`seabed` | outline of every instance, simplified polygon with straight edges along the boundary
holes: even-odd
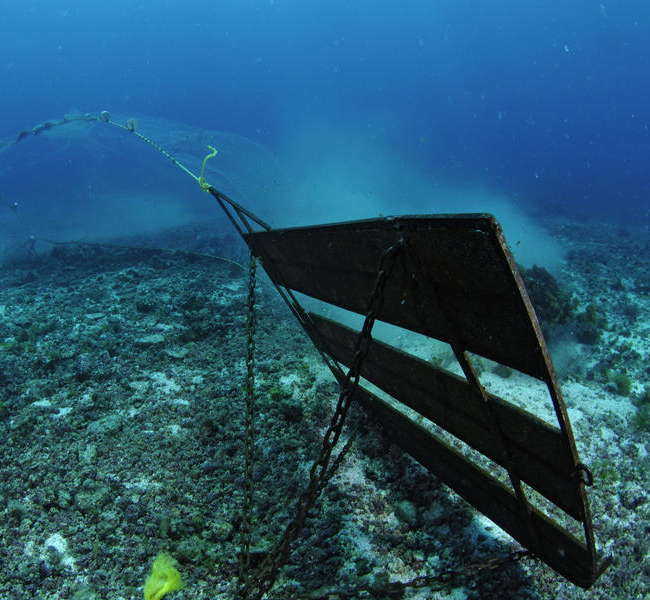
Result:
[[[118,245],[62,244],[36,256],[13,254],[0,271],[0,540],[0,597],[13,599],[139,599],[150,563],[161,550],[176,557],[186,587],[168,598],[231,598],[236,577],[244,483],[244,400],[248,279],[245,250],[234,237],[188,227],[147,239],[149,245],[183,247],[187,252],[138,247],[143,240],[120,240]],[[573,300],[575,312],[563,325],[548,328],[550,350],[556,364],[581,458],[591,468],[596,482],[589,492],[599,547],[614,556],[614,563],[588,592],[571,585],[544,565],[526,560],[437,590],[407,590],[402,598],[532,598],[601,599],[640,598],[650,594],[650,506],[648,502],[650,433],[650,370],[647,359],[650,342],[650,235],[587,222],[548,219],[543,226],[568,250],[556,279]],[[270,598],[302,598],[314,590],[349,589],[456,569],[514,551],[519,546],[386,439],[378,427],[355,408],[347,432],[360,423],[362,429],[336,475],[319,499]],[[293,502],[303,489],[339,392],[312,345],[267,280],[259,276],[256,339],[256,452],[253,551],[258,554],[270,549],[292,517]],[[483,377],[492,392],[526,398],[526,408],[544,418],[537,391],[526,379],[488,366]]]

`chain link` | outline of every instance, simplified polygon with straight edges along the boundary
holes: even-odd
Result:
[[[327,485],[331,479],[336,473],[351,447],[360,429],[358,425],[350,435],[348,439],[332,463],[328,471],[324,475],[319,485],[317,497]]]
[[[383,290],[398,251],[405,245],[401,242],[385,251],[382,255],[376,279],[369,302],[363,326],[358,336],[353,361],[344,380],[335,411],[322,442],[321,449],[310,470],[309,483],[296,504],[296,515],[287,527],[283,536],[276,546],[265,558],[255,572],[251,573],[250,552],[252,529],[252,515],[254,488],[253,469],[254,460],[255,346],[256,317],[255,312],[256,260],[251,254],[249,266],[248,312],[246,325],[247,335],[246,380],[245,496],[241,530],[241,545],[239,583],[236,598],[260,600],[273,586],[280,570],[289,558],[292,543],[296,540],[308,514],[319,495],[337,470],[350,448],[359,428],[353,432],[330,466],[331,456],[340,438],[345,419],[358,387],[363,362],[370,348],[374,323],[383,306]],[[515,551],[504,557],[493,557],[484,562],[471,564],[460,570],[447,570],[435,575],[419,576],[407,582],[394,581],[383,587],[366,586],[350,590],[320,590],[309,595],[309,600],[364,600],[379,597],[400,597],[407,588],[442,589],[453,582],[472,579],[482,572],[499,569],[533,555],[532,551]]]
[[[247,334],[246,374],[245,465],[245,492],[241,531],[241,546],[239,580],[237,598],[260,600],[273,586],[280,570],[289,558],[292,543],[296,540],[315,501],[334,474],[350,448],[358,430],[354,431],[330,466],[331,456],[339,440],[345,419],[358,387],[363,362],[369,350],[372,339],[371,334],[375,321],[383,306],[383,290],[398,251],[404,246],[400,243],[386,250],[382,255],[376,279],[369,302],[363,326],[358,336],[353,361],[344,380],[335,411],[322,442],[321,449],[310,470],[309,483],[296,504],[296,515],[287,527],[283,536],[276,546],[265,558],[255,572],[251,573],[250,551],[252,531],[252,515],[254,490],[253,467],[254,463],[255,343],[256,317],[255,313],[256,261],[252,254],[249,263],[249,283],[246,326]],[[394,581],[383,587],[366,586],[350,590],[320,590],[309,595],[309,600],[364,600],[379,597],[400,597],[407,588],[441,589],[453,582],[472,579],[482,572],[498,569],[534,555],[529,551],[516,551],[505,557],[494,557],[484,562],[471,564],[460,570],[447,570],[435,575],[419,576],[407,582]]]
[[[324,435],[319,455],[314,461],[310,470],[309,483],[297,502],[294,519],[288,524],[282,537],[253,574],[245,576],[245,586],[240,586],[238,598],[260,600],[273,586],[281,568],[289,558],[292,544],[297,538],[311,509],[324,485],[332,476],[335,471],[328,469],[333,451],[339,440],[345,419],[358,387],[362,363],[369,350],[372,339],[371,334],[374,323],[383,306],[383,288],[392,269],[396,255],[403,246],[401,242],[384,251],[381,257],[375,282],[370,296],[363,326],[358,336],[353,361],[342,384],[342,389],[331,421]],[[338,466],[343,458],[340,454],[335,460],[333,466]],[[340,453],[345,454],[351,445],[349,441]]]

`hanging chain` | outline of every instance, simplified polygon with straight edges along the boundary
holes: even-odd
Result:
[[[250,598],[260,600],[273,586],[281,568],[289,558],[292,544],[297,538],[312,507],[325,484],[333,475],[333,470],[328,470],[332,453],[339,440],[345,419],[356,392],[358,385],[363,361],[369,350],[372,339],[371,332],[375,321],[383,306],[383,292],[386,281],[392,270],[396,255],[403,246],[403,241],[384,251],[381,257],[375,282],[370,296],[363,326],[358,336],[353,361],[343,382],[341,391],[334,414],[324,436],[318,457],[313,461],[309,476],[309,484],[298,499],[295,509],[295,517],[288,525],[282,537],[271,552],[264,559],[254,574],[245,577],[245,586],[239,589],[238,598]],[[350,445],[349,441],[334,462],[334,466],[338,466]]]
[[[327,485],[333,476],[335,475],[353,444],[362,426],[358,425],[349,436],[348,439],[330,466],[328,471],[323,476],[318,488],[317,497],[319,496],[322,491]]]
[[[254,256],[251,254],[249,265],[249,287],[248,292],[246,329],[247,337],[246,372],[245,399],[246,403],[245,430],[245,491],[241,530],[241,544],[239,582],[239,590],[247,590],[249,586],[250,566],[250,551],[252,532],[252,519],[254,484],[253,474],[254,456],[254,442],[255,434],[254,427],[255,379],[255,363],[254,359],[255,349],[255,332],[256,328],[255,309],[256,263]]]
[[[254,436],[254,397],[255,307],[256,262],[252,254],[249,265],[249,283],[247,324],[246,388],[245,493],[241,533],[242,538],[240,560],[239,585],[236,598],[260,600],[273,586],[280,570],[289,558],[292,544],[297,538],[307,516],[321,492],[335,473],[350,448],[358,430],[353,432],[330,466],[332,453],[339,440],[348,410],[357,390],[363,362],[369,350],[372,339],[371,334],[374,323],[383,305],[383,291],[386,280],[390,273],[398,250],[405,246],[402,242],[383,253],[362,329],[358,336],[352,364],[342,384],[342,388],[333,417],[325,434],[319,454],[311,467],[309,484],[297,502],[296,515],[287,527],[283,536],[276,546],[266,557],[256,572],[251,574],[250,553],[252,531]],[[484,562],[471,564],[460,570],[447,570],[435,575],[419,576],[407,582],[394,581],[383,587],[369,586],[346,590],[329,589],[326,593],[322,589],[307,596],[311,600],[366,600],[378,597],[401,597],[407,588],[442,589],[459,580],[470,580],[482,572],[498,569],[535,555],[528,550],[515,552],[503,557],[494,557]]]

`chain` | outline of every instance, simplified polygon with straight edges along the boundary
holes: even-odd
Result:
[[[481,563],[473,563],[459,570],[446,570],[435,575],[429,575],[419,576],[407,582],[394,581],[383,587],[374,587],[370,586],[356,588],[352,590],[340,590],[332,589],[325,591],[321,589],[305,597],[311,600],[333,600],[370,599],[382,597],[401,597],[407,588],[419,589],[427,588],[430,592],[447,588],[450,584],[475,579],[477,575],[489,571],[500,569],[507,565],[516,563],[525,558],[535,557],[530,550],[521,550],[502,557],[493,557]]]
[[[352,446],[355,439],[360,430],[360,426],[357,426],[352,433],[332,463],[328,471],[324,475],[319,485],[317,497],[327,485],[333,476],[335,475],[348,452]]]
[[[324,435],[320,451],[310,470],[308,485],[297,501],[294,518],[288,525],[282,537],[271,552],[267,555],[253,575],[246,578],[246,585],[244,589],[240,588],[238,597],[260,600],[273,586],[281,568],[289,558],[292,544],[297,538],[309,513],[326,482],[333,475],[333,471],[328,469],[333,451],[339,440],[345,419],[358,387],[362,363],[369,350],[372,339],[371,332],[375,321],[383,306],[383,291],[385,283],[391,271],[397,252],[404,246],[402,242],[383,251],[377,274],[369,301],[363,326],[358,336],[353,361],[342,384],[342,388],[333,417]],[[339,455],[334,462],[335,467],[341,462],[343,456]],[[342,454],[348,451],[350,442],[342,449]]]
[[[246,329],[247,334],[246,377],[245,395],[246,403],[245,432],[245,492],[241,531],[241,546],[239,580],[239,587],[246,597],[249,586],[250,564],[250,551],[252,532],[252,514],[254,487],[253,471],[254,459],[254,412],[255,394],[254,390],[255,382],[254,356],[255,352],[255,333],[256,327],[255,308],[256,264],[255,257],[251,254],[249,265],[249,288],[248,292]]]

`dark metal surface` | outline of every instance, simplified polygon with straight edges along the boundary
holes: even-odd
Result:
[[[408,246],[410,256],[418,256],[420,263],[417,268],[436,289],[446,314],[442,314],[427,292],[418,286],[412,276],[414,265],[405,259],[393,274],[391,294],[387,293],[383,310],[378,319],[445,341],[450,341],[449,318],[456,325],[462,345],[468,350],[544,380],[546,371],[536,332],[532,329],[521,298],[521,292],[514,281],[495,232],[500,229],[493,217],[482,215],[463,216],[383,219],[309,228],[294,228],[249,234],[244,237],[273,279],[284,286],[341,307],[363,314],[366,308],[363,304],[371,292],[380,255],[385,248],[403,238]]]
[[[403,448],[425,467],[432,472],[457,493],[509,534],[525,547],[531,547],[533,543],[528,534],[528,523],[523,520],[517,506],[517,501],[513,491],[442,441],[438,439],[366,390],[360,388],[364,402],[388,429]],[[541,547],[537,553],[539,558],[572,582],[582,587],[588,587],[595,581],[591,568],[592,558],[587,546],[532,506],[530,516],[541,542]]]
[[[473,393],[466,380],[374,339],[362,367],[362,376],[393,397],[451,433],[503,467],[507,467],[508,458],[489,428],[485,404]],[[522,479],[576,519],[583,519],[581,496],[576,491],[574,479],[575,465],[559,431],[533,415],[502,399],[492,396],[515,459],[521,466]],[[358,333],[353,330],[314,314],[309,314],[319,333],[314,339],[324,345],[323,350],[337,361],[350,366]]]
[[[376,319],[449,343],[466,379],[437,369],[390,346],[372,341],[361,374],[396,400],[413,409],[506,469],[510,488],[450,447],[443,439],[409,420],[406,416],[364,390],[361,394],[370,408],[392,432],[392,436],[424,466],[570,581],[587,588],[595,581],[608,562],[599,564],[580,463],[562,395],[538,322],[515,263],[496,220],[490,215],[442,215],[438,216],[385,218],[323,226],[244,233],[244,238],[322,354],[336,377],[341,378],[340,364],[349,365],[354,361],[353,350],[358,334],[330,321],[307,315],[292,293],[296,291],[365,316],[381,257],[390,247],[396,254],[383,294],[383,304]],[[469,355],[475,353],[545,382],[559,424],[555,428],[508,402],[486,392]],[[584,544],[529,503],[523,483],[527,483],[583,526]]]

